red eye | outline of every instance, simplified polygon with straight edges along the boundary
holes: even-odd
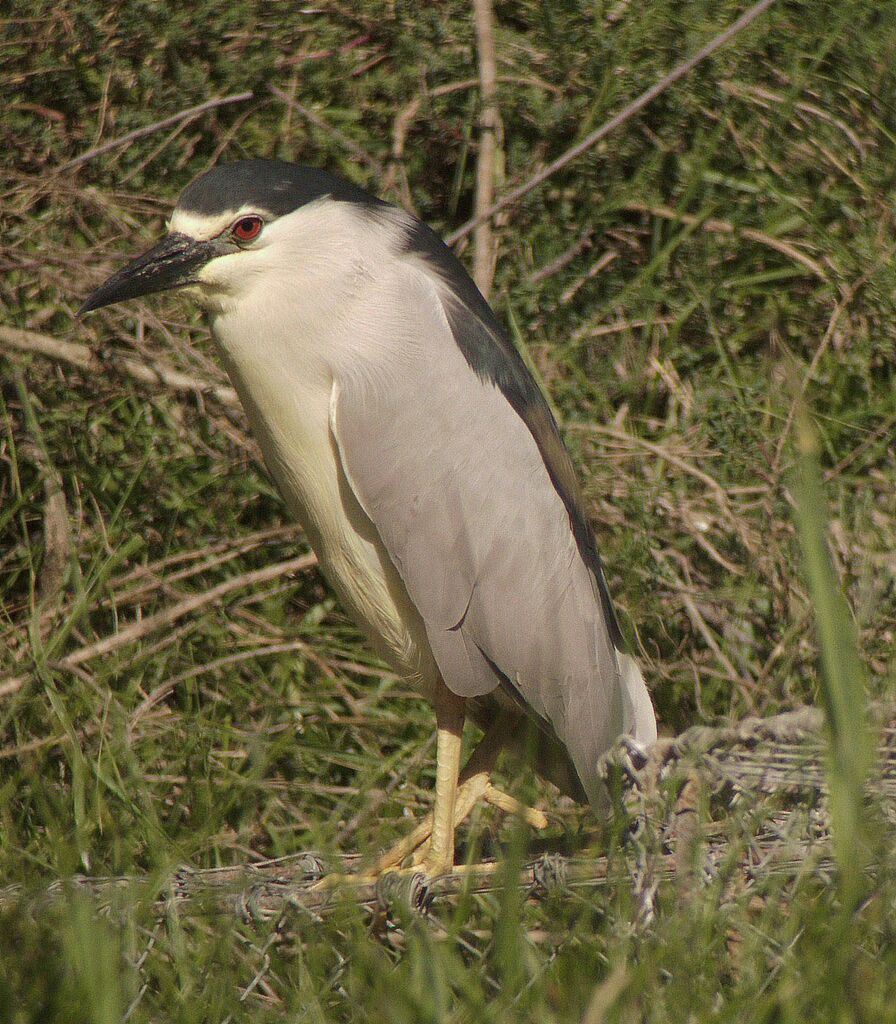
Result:
[[[253,215],[240,218],[233,226],[231,230],[232,236],[236,239],[243,242],[251,241],[258,237],[262,229],[264,223],[261,217]]]

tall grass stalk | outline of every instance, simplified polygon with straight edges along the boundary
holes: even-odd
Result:
[[[839,868],[844,909],[854,909],[866,889],[864,874],[869,858],[869,845],[864,810],[865,787],[872,761],[872,746],[867,707],[867,683],[860,655],[854,621],[834,568],[828,546],[828,515],[820,467],[818,439],[806,410],[801,408],[796,421],[797,466],[794,483],[796,502],[795,515],[803,553],[805,574],[813,606],[821,661],[819,693],[827,720],[830,801],[834,848]]]

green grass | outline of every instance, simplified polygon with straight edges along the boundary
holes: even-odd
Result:
[[[883,4],[782,2],[603,144],[527,196],[502,219],[493,306],[523,342],[558,411],[584,485],[624,629],[639,653],[665,732],[818,702],[830,711],[833,868],[810,853],[800,868],[745,879],[740,864],[784,812],[811,820],[827,806],[817,798],[707,793],[700,819],[729,851],[686,899],[662,881],[651,917],[627,879],[534,902],[509,891],[436,904],[430,917],[377,926],[350,904],[324,919],[244,924],[227,915],[152,908],[178,865],[205,868],[312,850],[373,855],[427,807],[433,774],[432,712],[377,663],[314,569],[240,589],[102,655],[78,660],[77,652],[197,594],[305,551],[260,463],[241,415],[210,397],[137,381],[122,369],[121,356],[172,366],[202,381],[224,382],[199,315],[174,296],[104,311],[80,324],[72,312],[105,273],[158,236],[179,189],[219,157],[282,156],[337,171],[418,213],[446,234],[471,214],[476,153],[476,90],[423,93],[477,76],[468,4],[194,5],[33,1],[3,25],[1,323],[90,347],[103,361],[98,372],[0,347],[0,877],[26,894],[0,908],[0,1022],[165,1021],[896,1021],[892,807],[857,804],[867,765],[863,699],[893,696],[896,625],[896,429],[894,205],[896,174],[896,26]],[[734,2],[559,3],[498,5],[496,19],[507,186],[521,182],[603,121],[741,13]],[[203,101],[250,88],[257,98],[148,136],[60,175],[53,170],[93,146]],[[121,894],[103,915],[81,894],[49,903],[36,899],[50,882],[76,874],[148,876],[147,894]],[[386,167],[383,178],[266,92],[268,82],[294,95]],[[593,821],[537,786],[557,848],[575,851]],[[628,865],[639,842],[655,852],[664,840],[656,820],[624,843],[632,812],[620,808],[601,841]],[[486,814],[468,835],[518,858],[528,849],[512,825]],[[53,481],[61,482],[68,543],[45,544],[53,516]],[[531,280],[588,232],[589,244],[552,275]],[[390,163],[397,123],[407,125],[402,160]]]

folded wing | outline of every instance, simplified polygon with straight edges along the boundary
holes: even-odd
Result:
[[[624,729],[648,741],[654,714],[636,666],[617,651],[614,638],[618,633],[597,563],[590,564],[574,525],[545,448],[560,438],[537,438],[532,423],[539,418],[557,434],[548,410],[533,381],[525,397],[531,416],[508,399],[507,386],[469,359],[470,332],[491,333],[490,326],[448,297],[429,302],[433,316],[418,325],[423,344],[409,345],[384,373],[345,373],[334,386],[330,420],[348,482],[379,534],[425,624],[428,640],[444,681],[452,691],[467,698],[485,694],[501,684],[550,728],[567,748],[587,793],[594,800],[596,759]],[[498,344],[500,339],[478,337],[477,344]]]

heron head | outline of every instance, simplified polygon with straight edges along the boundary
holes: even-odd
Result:
[[[386,204],[350,183],[322,171],[280,161],[255,159],[217,166],[192,182],[180,196],[169,223],[169,235],[111,276],[85,300],[77,315],[144,295],[193,286],[201,304],[214,307],[227,295],[235,299],[278,266],[288,266],[293,273],[302,267],[302,256],[312,257],[326,235],[331,247],[338,246],[339,225],[347,220],[336,208],[351,209],[351,217],[391,208]]]

